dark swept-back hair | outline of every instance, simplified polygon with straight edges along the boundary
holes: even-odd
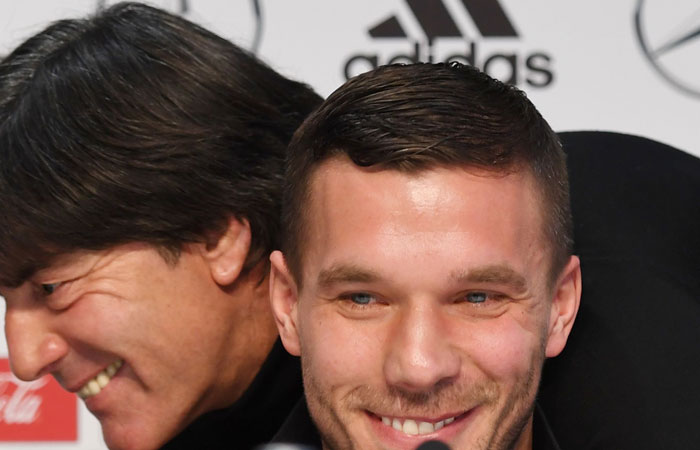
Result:
[[[306,210],[310,200],[311,176],[321,163],[331,158],[346,155],[357,166],[413,172],[440,166],[464,166],[505,174],[528,169],[535,178],[542,200],[545,238],[551,248],[550,282],[557,277],[572,253],[572,233],[567,170],[563,151],[556,135],[522,91],[492,78],[475,68],[458,64],[420,64],[385,66],[355,77],[339,88],[313,113],[307,118],[295,135],[288,150],[285,196],[283,207],[283,248],[288,266],[297,283],[301,283],[302,245],[308,231]]]
[[[0,63],[0,284],[15,286],[65,253],[77,250],[99,250],[134,241],[151,243],[176,258],[184,242],[204,242],[223,229],[229,216],[250,222],[253,243],[243,270],[250,270],[278,246],[284,151],[295,129],[321,100],[308,86],[283,77],[234,44],[178,16],[138,3],[121,3],[86,19],[58,21],[22,44]]]

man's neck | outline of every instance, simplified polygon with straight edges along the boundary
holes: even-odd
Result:
[[[525,426],[520,436],[514,445],[513,450],[532,450],[533,446],[533,416],[531,416]]]
[[[278,333],[270,308],[268,281],[267,277],[261,277],[263,268],[260,264],[229,287],[223,288],[227,298],[223,301],[230,301],[233,308],[230,338],[220,361],[220,382],[213,388],[212,397],[218,399],[211,409],[218,409],[230,406],[241,397],[251,384],[267,357],[278,337]]]

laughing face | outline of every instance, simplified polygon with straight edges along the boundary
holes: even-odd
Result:
[[[249,384],[266,352],[256,350],[256,335],[247,326],[263,328],[260,323],[251,323],[246,316],[252,309],[226,295],[232,290],[227,281],[235,278],[235,258],[217,246],[209,248],[203,244],[186,245],[176,263],[168,262],[150,245],[133,243],[95,252],[78,252],[64,257],[17,288],[2,288],[7,303],[6,332],[12,369],[19,378],[29,380],[50,373],[67,389],[83,398],[88,409],[100,420],[106,443],[112,448],[128,449],[157,448],[204,411],[230,405]]]
[[[413,449],[425,440],[440,439],[456,449],[489,449],[530,448],[532,411],[544,358],[561,352],[576,314],[580,289],[580,272],[577,258],[573,257],[555,282],[548,280],[549,252],[543,240],[541,209],[533,179],[527,172],[496,176],[459,168],[440,168],[409,174],[388,170],[371,172],[340,158],[324,162],[313,174],[299,287],[288,271],[282,253],[274,252],[271,299],[285,347],[293,354],[301,354],[308,407],[327,449]]]

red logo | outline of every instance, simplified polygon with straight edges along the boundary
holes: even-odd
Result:
[[[67,392],[50,376],[46,376],[38,380],[27,382],[20,381],[10,372],[8,360],[0,358],[0,441],[77,441],[77,400],[75,395]]]

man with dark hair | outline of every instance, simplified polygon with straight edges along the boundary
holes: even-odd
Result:
[[[284,151],[295,129],[321,99],[307,86],[284,78],[231,43],[175,15],[139,4],[119,4],[88,19],[58,21],[22,44],[0,64],[0,284],[7,305],[5,323],[12,371],[24,381],[51,374],[68,390],[77,393],[101,422],[105,441],[111,448],[248,448],[268,440],[301,395],[301,377],[297,360],[283,352],[269,308],[267,275],[269,251],[277,248]]]
[[[571,224],[566,166],[558,138],[522,92],[499,82],[473,68],[454,64],[420,64],[383,67],[352,79],[336,91],[306,120],[289,145],[282,253],[273,251],[270,298],[283,343],[290,353],[301,356],[306,397],[279,432],[275,440],[315,443],[315,431],[307,419],[309,412],[325,449],[412,449],[430,439],[442,440],[455,449],[516,449],[557,448],[535,399],[544,359],[562,352],[578,309],[581,283],[579,259],[571,254]]]

